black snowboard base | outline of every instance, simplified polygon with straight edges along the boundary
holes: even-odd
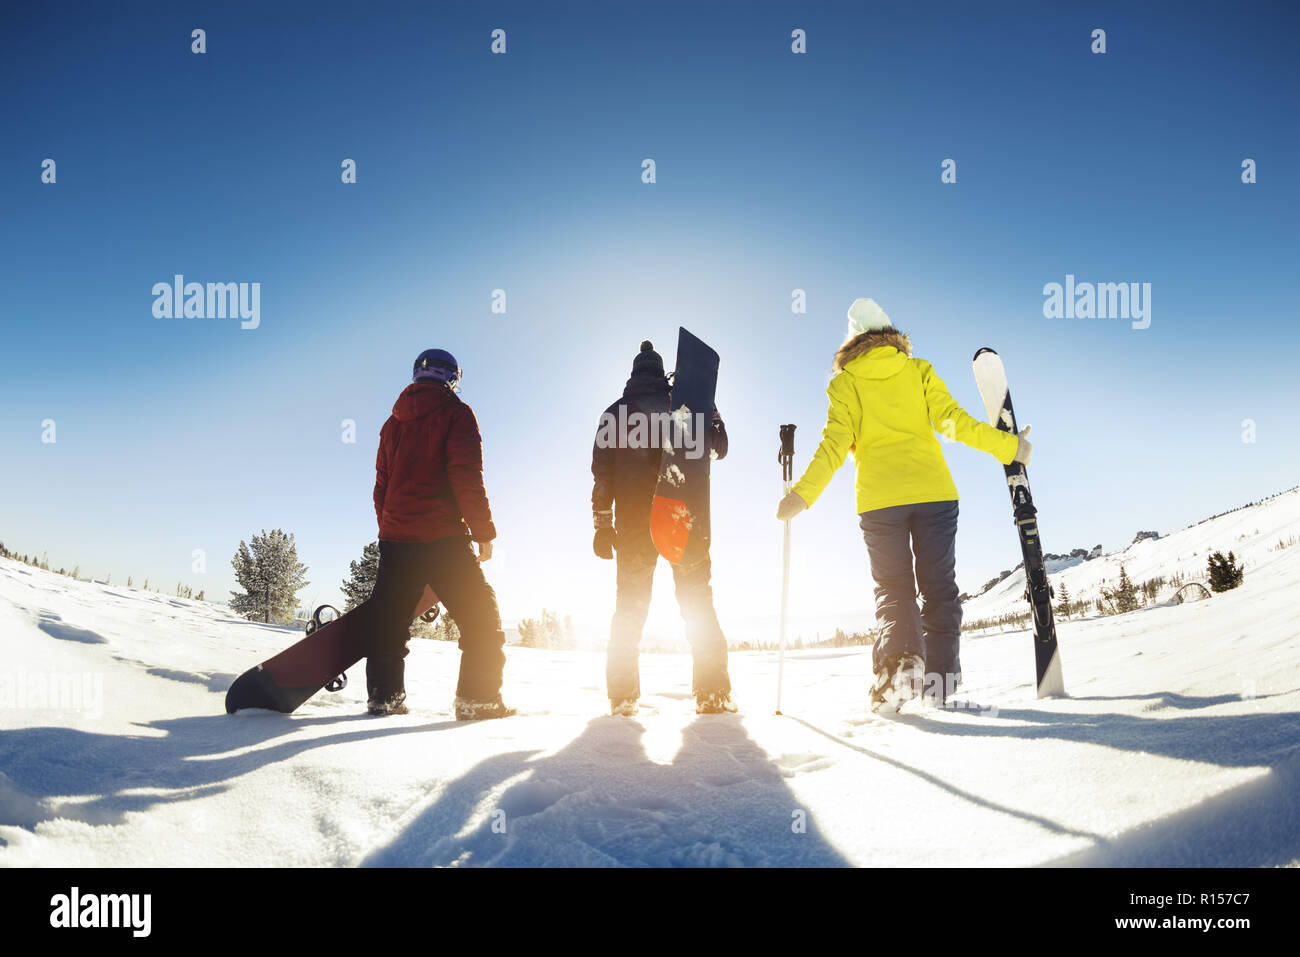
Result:
[[[276,684],[262,666],[258,665],[238,677],[227,692],[225,703],[227,713],[231,714],[246,708],[258,708],[287,713],[292,712],[321,689],[317,686],[284,688]]]

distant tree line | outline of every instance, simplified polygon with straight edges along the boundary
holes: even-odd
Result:
[[[1175,593],[1188,583],[1181,572],[1167,576],[1156,576],[1135,584],[1129,576],[1125,565],[1121,563],[1119,579],[1113,586],[1102,579],[1099,596],[1090,601],[1072,599],[1064,581],[1056,589],[1054,612],[1057,617],[1067,619],[1083,614],[1091,607],[1100,616],[1123,614],[1156,604],[1163,589],[1172,589]],[[1220,593],[1240,586],[1244,578],[1244,567],[1231,551],[1225,556],[1222,552],[1212,551],[1207,562],[1207,574],[1210,591]],[[1025,610],[964,622],[962,631],[978,631],[995,628],[1019,630],[1029,625],[1031,613]]]
[[[20,554],[8,549],[3,542],[0,542],[0,557],[20,562],[26,565],[76,580],[81,580],[79,564],[69,571],[64,566],[57,569],[50,569],[46,551],[38,560],[34,555]],[[200,601],[205,600],[205,590],[200,590],[196,595],[191,587],[178,582],[176,587],[175,596]],[[134,588],[133,576],[128,575],[125,587]],[[140,590],[157,591],[150,588],[147,578]],[[107,574],[103,580],[103,584],[111,584],[111,574]]]
[[[558,612],[543,609],[538,619],[522,619],[517,626],[521,644],[525,647],[558,650],[568,650],[575,647],[575,631],[572,615],[565,615],[562,619]]]
[[[879,638],[881,633],[879,629],[870,629],[866,631],[849,631],[838,626],[829,637],[821,638],[819,632],[812,640],[800,635],[787,642],[787,650],[801,650],[823,648],[834,648],[873,645]],[[779,649],[779,641],[765,640],[746,640],[729,643],[729,649],[739,651],[770,651]]]
[[[1234,512],[1268,502],[1281,496],[1287,494],[1300,490],[1300,485],[1299,485],[1265,497],[1210,516],[1188,526],[1186,528],[1192,528],[1204,523]]]

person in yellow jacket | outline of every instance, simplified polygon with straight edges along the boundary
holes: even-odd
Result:
[[[872,711],[895,711],[917,694],[933,695],[942,704],[960,681],[959,641],[962,612],[955,577],[955,542],[959,498],[936,433],[990,454],[1005,465],[1017,460],[1028,464],[1032,449],[1025,428],[1018,437],[972,417],[958,405],[929,362],[912,356],[912,344],[872,299],[857,299],[848,310],[849,335],[834,357],[826,426],[820,444],[803,475],[779,505],[777,518],[788,521],[816,501],[851,451],[856,464],[856,509],[868,551],[882,636],[873,648]]]

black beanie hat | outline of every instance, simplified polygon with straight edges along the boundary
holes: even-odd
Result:
[[[633,361],[632,376],[652,376],[661,377],[665,375],[662,357],[655,351],[650,340],[645,340],[641,343],[639,352]]]

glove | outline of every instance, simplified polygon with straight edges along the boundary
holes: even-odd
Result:
[[[1032,443],[1028,440],[1028,436],[1032,427],[1028,425],[1018,433],[1018,446],[1013,461],[1021,464],[1027,467],[1030,463],[1032,455]]]
[[[776,517],[781,521],[788,521],[808,507],[805,501],[796,493],[792,491],[782,498],[777,510]]]
[[[613,526],[613,514],[612,509],[593,509],[593,524],[596,531],[593,541],[593,550],[597,557],[606,560],[612,560],[616,541],[616,536]]]
[[[616,534],[614,529],[610,527],[596,529],[593,541],[593,550],[596,556],[605,560],[612,560],[614,556],[614,550],[616,542]]]

